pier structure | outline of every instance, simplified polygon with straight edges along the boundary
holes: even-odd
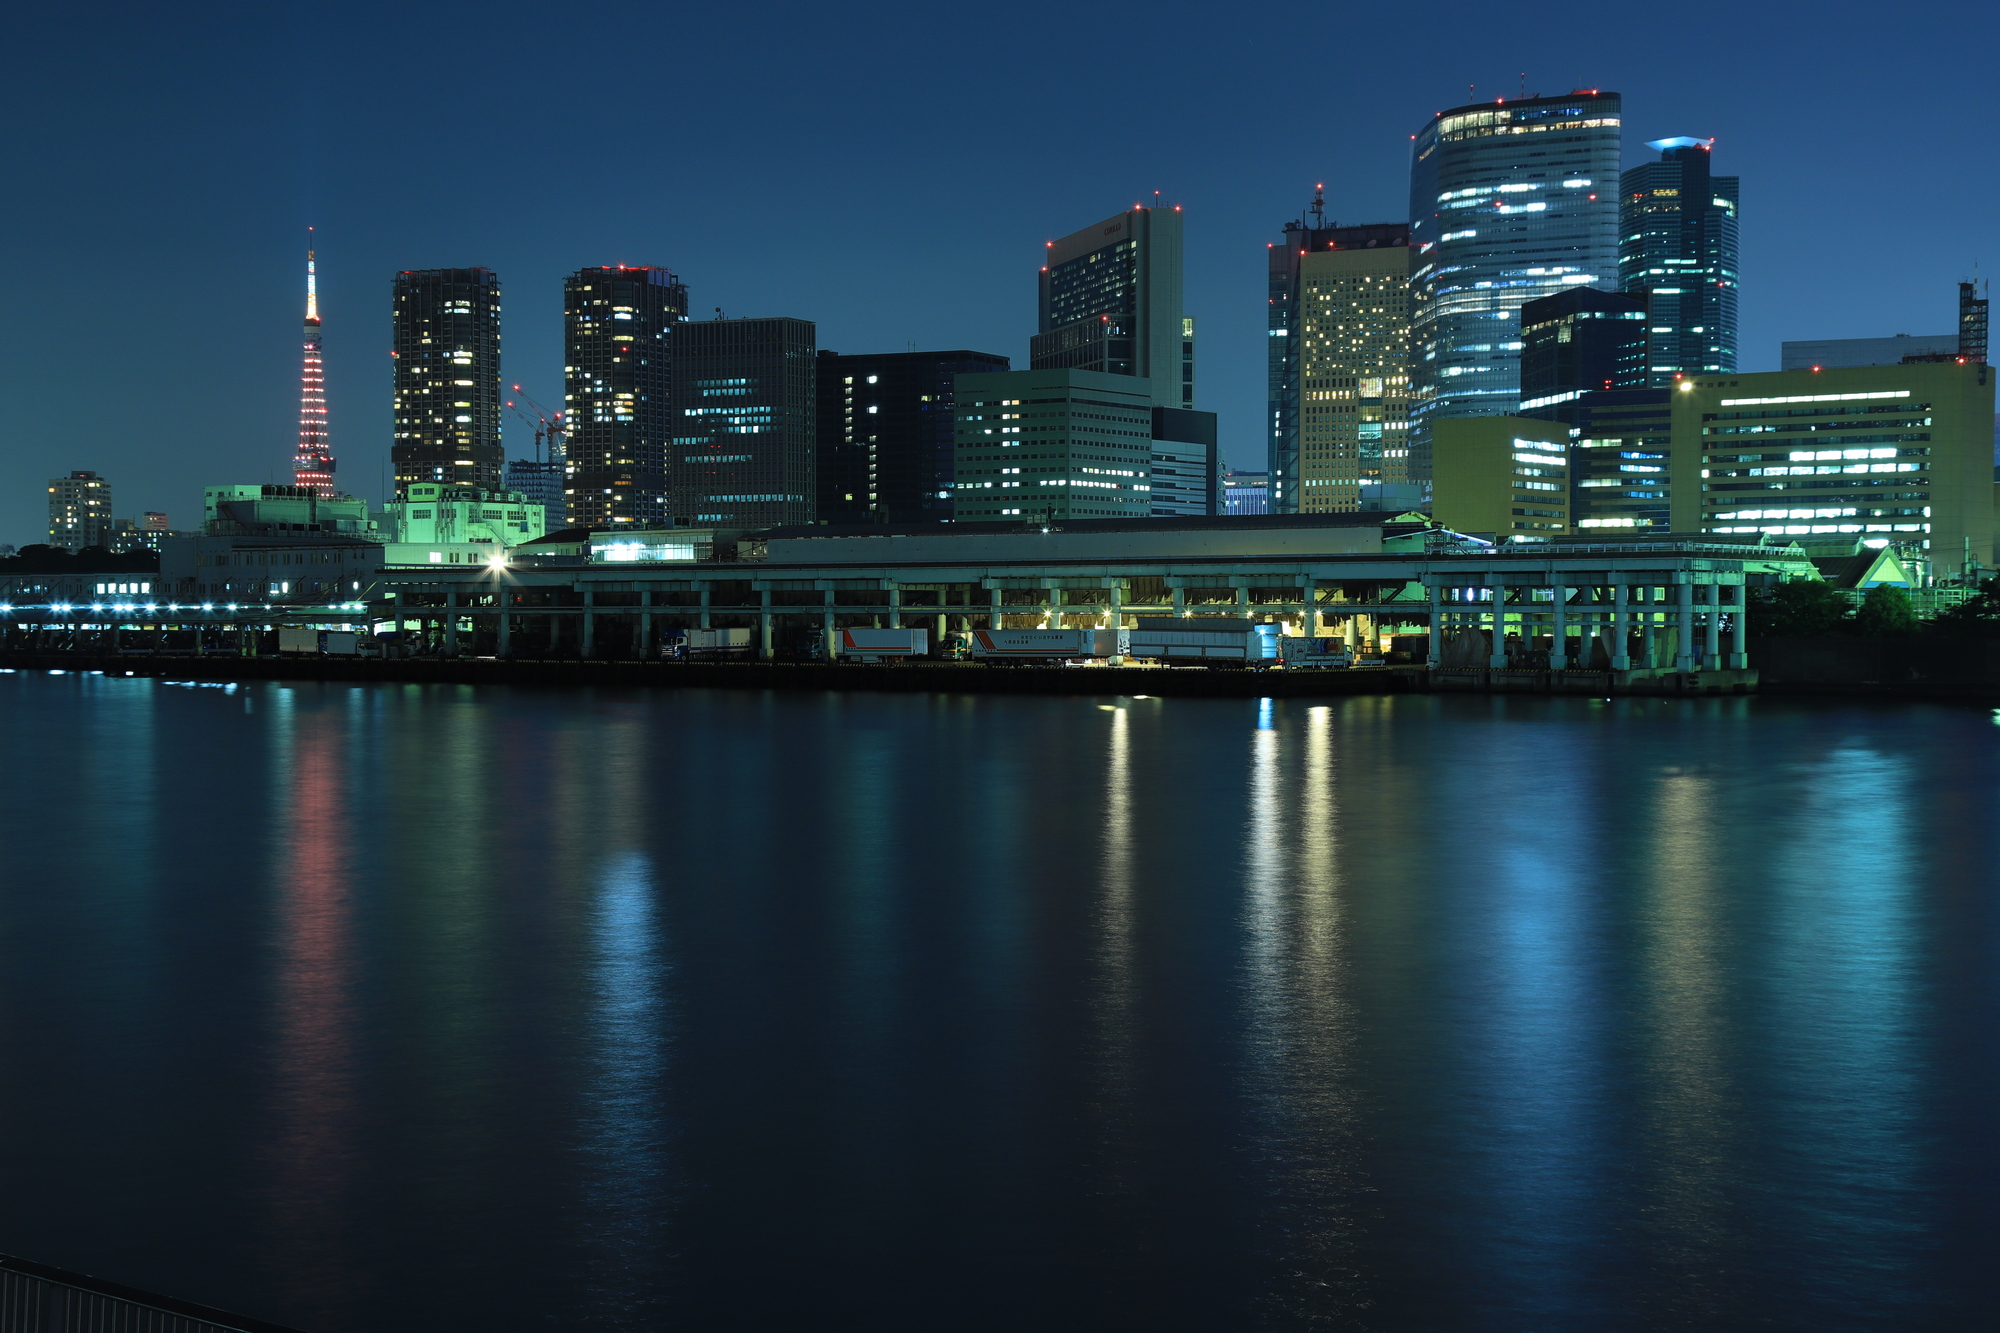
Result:
[[[1356,649],[1377,652],[1391,639],[1436,673],[1592,670],[1620,673],[1629,683],[1646,676],[1749,671],[1743,614],[1750,588],[1815,575],[1808,561],[1785,549],[1700,541],[1578,545],[1463,546],[1447,549],[1202,554],[981,552],[978,559],[895,559],[894,543],[795,540],[779,559],[631,567],[391,570],[375,584],[369,611],[444,653],[516,657],[655,658],[664,633],[681,628],[749,627],[757,658],[785,657],[796,644],[852,627],[927,627],[938,637],[979,628],[1111,628],[1145,617],[1222,617],[1280,623],[1287,634],[1338,635]]]

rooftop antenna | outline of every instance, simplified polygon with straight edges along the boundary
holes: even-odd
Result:
[[[725,317],[722,307],[715,307],[714,310],[717,320],[723,320]]]
[[[1309,206],[1309,211],[1315,219],[1314,224],[1315,229],[1324,229],[1326,225],[1324,211],[1323,182],[1315,185],[1315,194]]]
[[[1468,104],[1474,100],[1474,95],[1476,88],[1476,84],[1468,83]]]
[[[1526,97],[1525,86],[1525,71],[1520,73],[1520,96],[1524,101]]]

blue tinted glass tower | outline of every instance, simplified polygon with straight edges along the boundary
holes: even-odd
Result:
[[[1526,302],[1577,286],[1618,286],[1618,177],[1620,162],[1621,98],[1615,93],[1583,89],[1561,96],[1464,106],[1440,113],[1418,131],[1412,145],[1411,243],[1418,248],[1412,280],[1412,404],[1410,473],[1413,480],[1429,478],[1429,424],[1442,417],[1512,414],[1520,403],[1520,309]]]
[[[1712,141],[1678,137],[1649,142],[1662,159],[1626,170],[1621,179],[1619,276],[1622,290],[1647,297],[1649,305],[1649,374],[1652,385],[1669,385],[1680,375],[1735,371],[1737,366],[1738,242],[1738,177],[1710,174]]]

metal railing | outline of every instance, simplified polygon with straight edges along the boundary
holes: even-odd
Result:
[[[85,1275],[0,1254],[0,1333],[298,1333],[290,1328],[111,1283]]]

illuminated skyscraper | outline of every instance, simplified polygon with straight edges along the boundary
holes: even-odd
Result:
[[[1710,171],[1712,142],[1680,136],[1649,142],[1662,159],[1626,170],[1621,179],[1619,272],[1622,290],[1648,299],[1648,372],[1652,386],[1669,386],[1680,376],[1735,371],[1737,362],[1738,244],[1738,176],[1713,176]]]
[[[1322,196],[1316,195],[1305,222],[1288,222],[1282,241],[1270,248],[1268,338],[1270,504],[1274,513],[1339,512],[1358,509],[1361,486],[1408,481],[1410,278],[1414,253],[1407,224],[1395,223],[1344,227],[1325,221]]]
[[[1411,187],[1411,240],[1417,251],[1413,281],[1413,386],[1411,466],[1413,480],[1430,477],[1429,422],[1444,417],[1512,414],[1519,406],[1520,307],[1573,286],[1618,286],[1618,176],[1620,160],[1621,100],[1619,94],[1584,89],[1563,95],[1463,106],[1439,113],[1413,137]]]
[[[803,319],[775,317],[688,321],[675,328],[672,343],[672,513],[677,523],[703,526],[752,527],[813,522],[816,504],[816,325]],[[583,427],[572,426],[572,459]]]
[[[329,496],[336,493],[333,476],[335,465],[329,442],[321,343],[321,322],[317,308],[315,258],[310,229],[306,273],[306,313],[304,323],[302,389],[299,444],[295,456],[295,484],[316,494]]]
[[[1191,409],[1194,404],[1194,328],[1182,307],[1182,222],[1179,208],[1136,208],[1050,243],[1040,281],[1038,333],[1031,339],[1030,369],[1041,370],[1072,369],[1149,378],[1155,405]]]
[[[668,442],[672,435],[670,335],[687,316],[687,287],[665,267],[605,266],[580,269],[565,280],[565,422],[567,434],[568,523],[603,530],[620,527],[655,528],[668,524]]]
[[[392,453],[398,498],[416,481],[501,490],[505,458],[501,439],[500,284],[491,269],[475,268],[404,271],[395,277],[393,292],[394,430]]]

